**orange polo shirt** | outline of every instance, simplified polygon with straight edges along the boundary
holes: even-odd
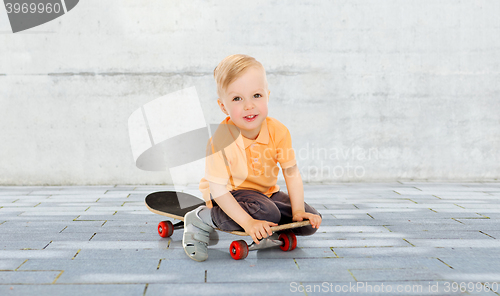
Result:
[[[254,140],[246,138],[240,134],[238,129],[228,116],[219,126],[207,146],[205,177],[200,180],[199,188],[207,205],[211,208],[209,182],[225,185],[228,191],[237,190],[254,190],[262,193],[269,197],[280,189],[276,183],[279,172],[278,162],[283,170],[296,164],[295,154],[292,146],[291,135],[285,125],[273,118],[269,117],[263,122],[258,137]]]

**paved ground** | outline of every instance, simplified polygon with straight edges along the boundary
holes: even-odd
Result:
[[[323,214],[323,223],[317,234],[309,237],[299,237],[298,248],[292,252],[270,249],[251,252],[244,261],[233,261],[228,252],[229,243],[238,237],[223,233],[211,243],[208,260],[200,264],[187,258],[181,246],[182,231],[176,231],[170,239],[163,239],[158,236],[156,228],[162,217],[151,213],[144,206],[144,197],[151,192],[172,189],[167,187],[115,186],[55,187],[51,186],[29,187],[0,187],[0,295],[237,295],[244,294],[277,295],[292,294],[297,295],[356,294],[383,295],[437,295],[460,294],[475,295],[500,295],[500,183],[412,183],[305,185],[306,200]]]

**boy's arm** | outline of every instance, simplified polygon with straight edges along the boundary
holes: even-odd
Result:
[[[304,219],[309,219],[313,228],[318,228],[321,223],[321,218],[320,216],[305,212],[304,203],[304,195],[303,184],[298,166],[294,164],[294,166],[282,170],[285,179],[286,185],[290,199],[292,209],[292,213],[293,221],[301,221]]]
[[[272,235],[271,226],[277,226],[277,224],[272,222],[254,219],[242,208],[225,186],[217,183],[209,182],[210,190],[216,202],[224,212],[247,232],[258,245],[260,239]]]

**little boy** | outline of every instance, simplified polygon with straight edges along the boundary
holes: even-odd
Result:
[[[216,228],[227,231],[243,230],[249,234],[256,243],[272,234],[270,227],[295,221],[310,220],[311,225],[293,229],[296,235],[312,235],[321,224],[321,215],[313,208],[304,202],[303,184],[292,147],[290,133],[284,125],[275,119],[268,117],[269,93],[265,70],[260,62],[247,55],[237,54],[225,57],[214,70],[214,77],[217,83],[218,103],[222,111],[228,116],[217,129],[210,140],[207,149],[205,177],[201,181],[199,187],[207,204],[185,214],[185,228],[183,238],[183,248],[190,258],[197,261],[205,261],[208,257],[207,247],[209,240],[209,234]],[[276,183],[279,170],[278,161],[282,169],[289,194],[282,192]]]

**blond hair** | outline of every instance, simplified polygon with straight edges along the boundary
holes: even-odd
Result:
[[[266,83],[266,88],[268,88],[267,80],[265,70],[261,63],[254,58],[250,56],[242,54],[235,54],[226,57],[222,60],[214,70],[214,76],[217,86],[217,93],[219,97],[222,95],[231,83],[242,75],[248,68],[252,67],[256,67],[262,69]]]

